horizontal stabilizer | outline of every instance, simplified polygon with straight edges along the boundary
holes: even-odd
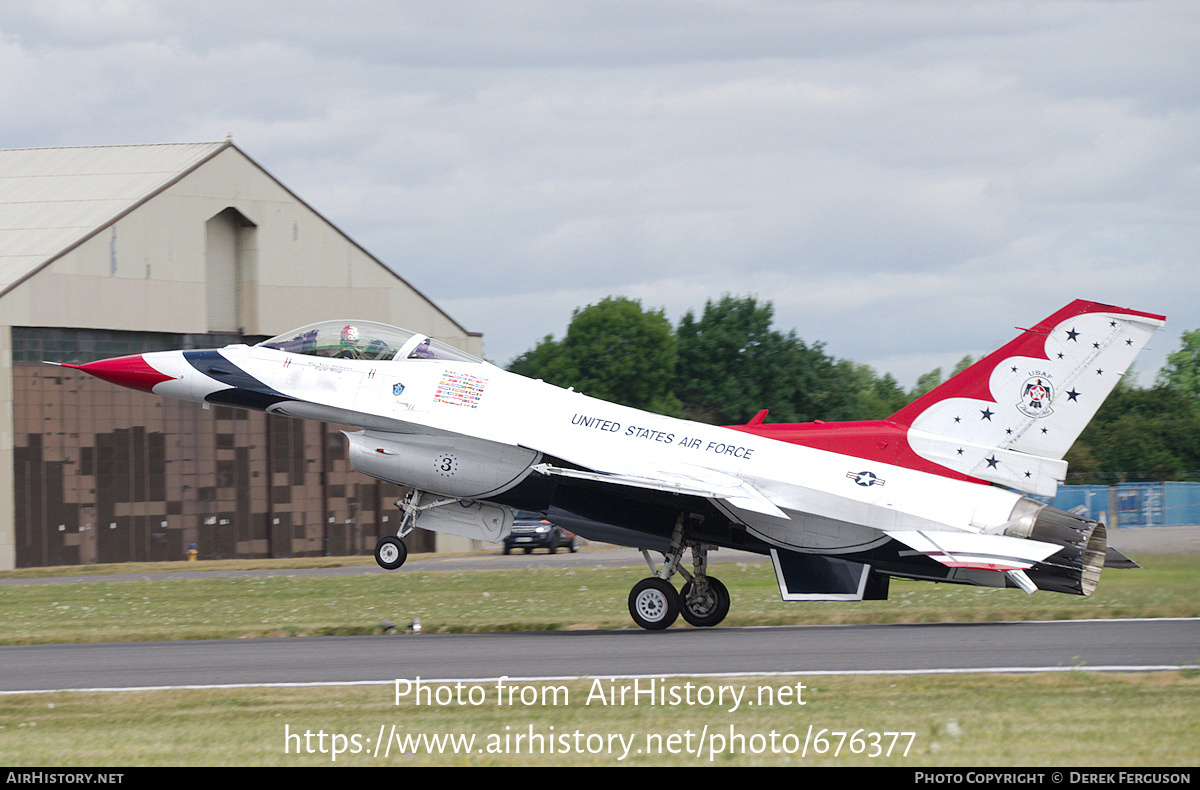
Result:
[[[1139,569],[1141,566],[1118,550],[1110,546],[1107,546],[1103,566],[1105,568],[1128,569]]]
[[[1040,496],[1054,496],[1058,486],[1066,479],[1067,463],[1063,460],[1047,458],[1019,451],[974,443],[957,438],[929,434],[913,429],[908,434],[910,443],[921,450],[921,456],[940,465],[983,479]]]
[[[1034,540],[997,535],[958,532],[954,531],[912,531],[884,530],[888,536],[908,546],[917,553],[927,556],[948,567],[995,571],[1026,570],[1060,550],[1061,546]]]

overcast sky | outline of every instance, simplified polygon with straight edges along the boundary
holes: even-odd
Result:
[[[502,365],[549,333],[561,338],[574,308],[622,294],[677,318],[728,292],[774,302],[777,327],[911,385],[922,372],[988,351],[1077,297],[1167,314],[1169,322],[1136,364],[1144,386],[1179,343],[1179,332],[1200,327],[1200,2],[927,1],[885,2],[657,2],[650,0],[523,2],[223,2],[0,0],[0,148],[218,141],[228,134],[252,158],[472,331],[483,332],[487,357]]]

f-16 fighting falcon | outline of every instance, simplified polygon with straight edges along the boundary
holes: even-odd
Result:
[[[1165,317],[1087,301],[1074,301],[882,422],[765,423],[766,409],[745,425],[720,427],[639,411],[508,372],[426,336],[369,321],[345,320],[311,324],[252,346],[147,353],[71,366],[110,382],[155,394],[347,425],[351,464],[362,473],[409,488],[398,533],[380,538],[374,554],[381,567],[398,569],[408,556],[403,539],[415,526],[491,542],[502,542],[512,526],[514,509],[535,511],[583,537],[641,549],[652,574],[635,585],[627,599],[634,622],[646,629],[668,628],[680,614],[693,626],[716,626],[730,610],[730,592],[708,572],[708,550],[729,547],[770,555],[784,600],[886,600],[891,577],[1090,595],[1105,567],[1134,565],[1107,545],[1105,525],[1043,504],[1025,494],[1052,496],[1067,474],[1064,455]]]

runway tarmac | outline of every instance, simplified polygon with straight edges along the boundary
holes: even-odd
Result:
[[[871,673],[878,672],[1114,670],[1143,671],[1170,669],[1200,663],[1200,619],[1159,619],[952,624],[914,624],[693,629],[467,634],[410,634],[381,636],[17,646],[0,647],[0,691],[139,688],[234,685],[388,683],[398,678],[434,680],[509,678],[523,679],[670,675]]]

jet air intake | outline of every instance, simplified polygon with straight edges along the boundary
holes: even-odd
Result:
[[[1061,546],[1060,550],[1026,571],[1026,575],[1041,590],[1088,596],[1095,590],[1105,563],[1107,547],[1105,524],[1027,499],[1022,499],[1015,509],[1025,509],[1026,513],[1004,532],[1006,536],[1024,538]]]

